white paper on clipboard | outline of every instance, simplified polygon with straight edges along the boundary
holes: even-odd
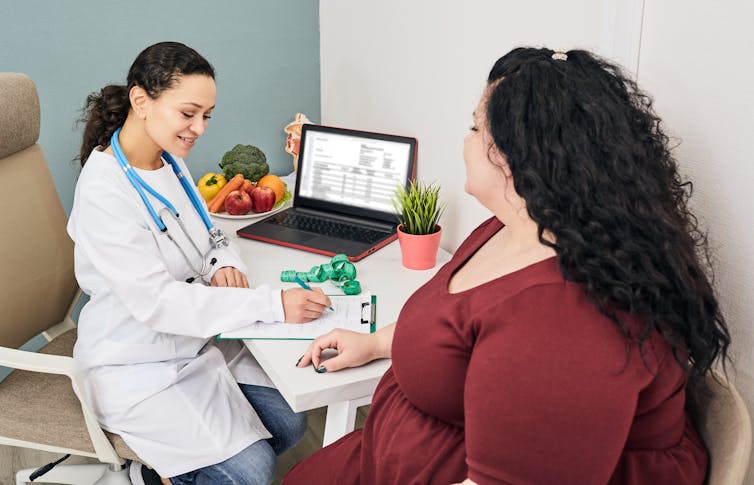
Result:
[[[266,323],[258,322],[232,331],[220,333],[219,339],[313,339],[336,328],[342,328],[362,333],[374,332],[376,309],[376,297],[370,293],[362,293],[358,295],[329,295],[334,311],[325,310],[319,319],[310,322],[301,324],[295,323]]]

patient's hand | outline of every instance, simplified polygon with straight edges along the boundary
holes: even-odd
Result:
[[[233,267],[225,266],[216,271],[211,280],[210,286],[221,287],[249,288],[248,281],[244,273]]]
[[[319,372],[332,372],[346,368],[360,366],[382,356],[378,354],[378,342],[374,334],[364,334],[341,329],[335,329],[315,339],[297,364],[298,367],[304,367],[312,363]],[[321,363],[321,355],[324,349],[337,349],[338,356],[328,359],[325,363]]]

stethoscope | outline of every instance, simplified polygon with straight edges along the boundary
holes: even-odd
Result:
[[[177,210],[168,200],[146,183],[129,163],[119,144],[118,136],[122,128],[118,128],[111,137],[111,145],[115,157],[128,179],[139,195],[156,225],[175,245],[193,272],[200,276],[206,276],[216,262],[215,257],[206,262],[206,256],[200,250],[186,230]],[[202,220],[209,234],[211,249],[227,246],[229,242],[223,231],[213,225],[205,208],[202,204],[193,188],[172,156],[164,150],[161,157],[170,165],[195,209]],[[202,263],[200,268],[193,263],[177,240],[182,237],[190,243],[191,247]],[[145,194],[144,189],[166,206],[157,213]],[[179,228],[182,233],[180,236],[171,234],[165,222],[169,218],[172,228]],[[191,284],[197,277],[193,277],[185,280]]]

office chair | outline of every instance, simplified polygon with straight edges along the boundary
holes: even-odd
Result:
[[[752,442],[752,434],[750,418],[745,404],[733,385],[720,375],[715,373],[715,377],[709,375],[702,379],[693,389],[689,388],[687,395],[687,408],[698,431],[704,440],[709,451],[710,461],[706,485],[743,485],[748,468]]]
[[[15,369],[0,384],[0,444],[95,458],[101,463],[55,466],[40,481],[64,484],[130,484],[125,459],[139,460],[119,436],[103,432],[86,400],[77,363],[71,358],[76,332],[71,313],[80,295],[73,271],[73,244],[66,232],[66,217],[42,151],[37,142],[40,124],[40,105],[35,85],[26,75],[14,73],[0,73],[0,180],[4,180],[0,196],[0,254],[4,254],[0,287],[0,365]],[[38,353],[19,350],[20,346],[40,333],[50,342]],[[17,471],[16,484],[27,483],[34,469]]]

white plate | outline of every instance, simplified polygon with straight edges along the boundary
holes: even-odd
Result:
[[[230,215],[225,212],[219,213],[210,213],[211,216],[223,219],[251,219],[265,217],[280,211],[287,207],[286,203],[284,201],[279,207],[271,209],[270,211],[259,213],[251,212],[245,215]]]

